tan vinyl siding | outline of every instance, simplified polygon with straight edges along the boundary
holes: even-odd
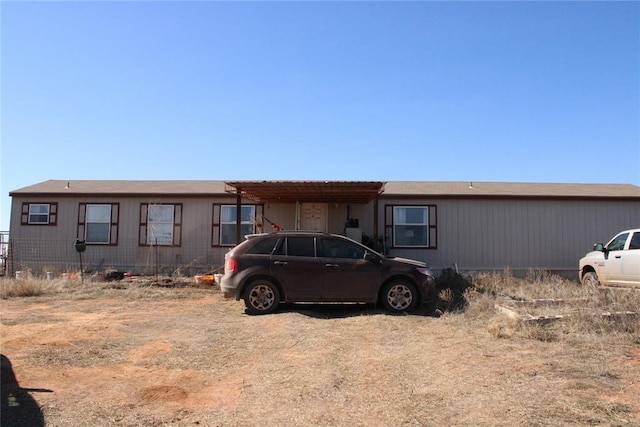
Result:
[[[359,223],[359,227],[363,234],[372,235],[373,228],[372,226],[373,222],[371,214],[373,207],[373,203],[363,204],[329,204],[329,228],[328,232],[338,234],[344,234],[346,225],[348,212],[351,219],[357,219]]]
[[[342,234],[347,220],[347,207],[351,205],[351,218],[356,218],[359,220],[363,233],[371,235],[373,232],[373,221],[372,216],[373,202],[366,204],[360,204],[328,203],[328,232],[333,233]],[[295,203],[269,203],[265,205],[264,215],[271,220],[287,230],[291,230],[295,229],[295,223],[296,207]],[[268,223],[265,226],[265,232],[271,232],[272,230]]]
[[[85,239],[78,235],[79,210],[82,203],[99,204],[119,202],[118,223],[118,245],[87,245],[87,249],[83,254],[84,267],[88,270],[120,269],[124,267],[138,265],[147,266],[147,273],[155,268],[156,262],[163,267],[162,272],[168,274],[179,273],[177,266],[187,264],[204,271],[221,266],[228,248],[211,248],[212,199],[206,198],[152,197],[129,197],[122,199],[111,197],[72,197],[58,198],[58,220],[56,226],[20,226],[22,199],[15,196],[12,204],[11,237],[14,241],[32,242],[28,245],[37,245],[49,254],[42,254],[40,258],[61,259],[68,263],[64,270],[74,270],[76,258],[73,244],[76,238]],[[181,242],[179,246],[162,247],[157,251],[152,247],[139,244],[141,204],[181,204]],[[22,248],[15,246],[13,256],[15,260],[30,259],[28,251],[35,252],[22,244]],[[36,203],[53,201],[51,197],[29,197],[29,202]],[[31,268],[36,269],[52,263],[45,260],[38,264],[30,263]],[[235,204],[235,199],[228,199],[228,204]],[[17,265],[14,269],[22,269],[21,265]]]
[[[26,238],[61,239],[76,235],[78,211],[78,201],[73,199],[62,199],[52,196],[50,197],[34,197],[18,198],[14,197],[12,201],[11,211],[10,230],[20,230],[20,236]],[[57,216],[55,225],[22,225],[22,208],[25,203],[34,204],[44,204],[57,203],[56,214]]]
[[[373,216],[374,202],[370,202],[366,204],[351,204],[351,218],[358,219],[360,228],[364,234],[370,237],[373,237],[374,231],[374,221]],[[346,221],[346,213],[347,215],[346,204],[343,212],[342,223],[341,225],[343,228]],[[342,227],[340,231],[342,233]]]
[[[586,201],[476,200],[463,199],[452,200],[424,199],[411,201],[415,204],[436,204],[438,208],[437,226],[438,230],[438,249],[392,249],[394,255],[424,260],[437,270],[452,267],[457,263],[460,269],[470,271],[497,271],[507,268],[514,270],[543,269],[561,271],[577,270],[578,259],[591,249],[593,243],[605,241],[621,230],[638,226],[640,219],[640,203]],[[394,200],[385,200],[384,204],[398,204],[402,199]]]
[[[290,231],[295,228],[295,222],[296,208],[295,204],[267,203],[264,208],[264,216],[279,226]],[[274,231],[268,221],[264,221],[264,232],[270,232]]]

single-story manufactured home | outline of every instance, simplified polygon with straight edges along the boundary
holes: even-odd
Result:
[[[606,241],[620,230],[640,227],[640,187],[627,184],[560,184],[469,182],[297,181],[210,181],[50,180],[9,192],[12,200],[7,274],[28,270],[33,274],[59,274],[77,270],[81,260],[85,271],[130,271],[137,274],[166,273],[200,274],[222,268],[225,253],[248,234],[282,229],[313,230],[346,235],[386,254],[425,261],[436,271],[452,268],[465,272],[511,271],[520,274],[539,269],[577,277],[578,259],[597,242]]]

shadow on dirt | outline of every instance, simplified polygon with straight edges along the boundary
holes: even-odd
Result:
[[[1,408],[0,412],[1,416],[0,423],[1,427],[39,427],[45,425],[43,414],[39,406],[30,394],[34,392],[52,392],[51,390],[43,389],[39,389],[23,388],[19,385],[10,360],[4,355],[0,355],[1,361]]]
[[[421,307],[407,313],[394,314],[387,311],[383,307],[370,304],[346,303],[323,304],[315,303],[282,303],[273,315],[288,313],[298,313],[308,317],[320,319],[334,319],[376,315],[397,316],[407,315],[433,317],[438,317],[440,313],[436,311],[431,307]]]

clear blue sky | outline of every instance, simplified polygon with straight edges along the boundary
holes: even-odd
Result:
[[[621,183],[640,184],[640,2],[127,2],[4,2],[0,2],[1,30],[1,229],[8,230],[10,191],[50,179],[208,179],[221,180],[270,179],[482,181]]]

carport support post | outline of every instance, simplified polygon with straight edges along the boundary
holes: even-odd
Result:
[[[236,244],[239,244],[241,241],[241,188],[237,186],[236,191]]]
[[[373,228],[373,239],[374,243],[373,247],[377,250],[378,236],[378,225],[379,217],[378,219],[379,199],[377,194],[374,199],[373,216],[374,227]]]

